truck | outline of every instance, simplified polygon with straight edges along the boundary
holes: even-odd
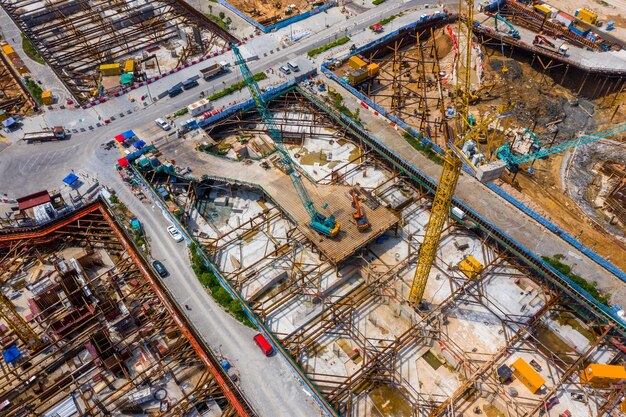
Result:
[[[225,68],[222,64],[218,63],[215,63],[205,68],[201,69],[200,70],[200,75],[205,81],[210,79],[224,72]]]
[[[66,133],[61,125],[56,127],[39,132],[35,132],[25,133],[22,139],[28,143],[39,142],[44,142],[62,140],[66,138]]]

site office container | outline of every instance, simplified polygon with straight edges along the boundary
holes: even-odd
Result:
[[[582,8],[575,11],[575,16],[582,21],[594,25],[597,23],[598,18],[597,14],[587,9]]]
[[[534,394],[545,390],[545,379],[522,358],[518,358],[511,366],[514,376]]]
[[[588,384],[595,386],[602,386],[626,381],[626,367],[622,365],[592,364],[589,364],[580,375],[581,382],[583,385]]]
[[[270,356],[274,353],[274,349],[273,348],[267,340],[262,334],[256,334],[258,335],[254,336],[253,340],[266,356]]]

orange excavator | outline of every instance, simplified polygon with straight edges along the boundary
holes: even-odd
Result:
[[[358,230],[363,231],[367,230],[370,226],[367,220],[364,212],[362,211],[357,193],[353,190],[351,193],[353,201],[351,206],[357,210],[353,213],[354,220]]]

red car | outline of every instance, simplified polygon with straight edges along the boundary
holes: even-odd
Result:
[[[253,340],[266,356],[271,356],[274,352],[274,350],[270,343],[267,340],[262,334],[256,334],[258,335],[254,336]]]

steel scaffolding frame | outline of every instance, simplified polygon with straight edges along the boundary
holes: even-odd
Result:
[[[31,238],[24,238],[20,230],[0,236],[0,258],[4,264],[12,265],[11,271],[4,275],[4,283],[15,273],[36,262],[55,266],[57,273],[54,283],[62,288],[67,300],[71,300],[74,309],[68,311],[61,298],[45,304],[29,323],[46,345],[46,350],[29,354],[21,342],[15,339],[17,346],[26,356],[28,367],[0,363],[0,400],[10,400],[2,415],[41,415],[67,398],[67,392],[73,392],[80,414],[103,415],[119,412],[135,412],[142,410],[128,401],[127,395],[147,387],[172,378],[176,383],[189,382],[194,388],[182,390],[180,399],[171,403],[162,415],[176,416],[186,414],[210,396],[220,404],[223,416],[254,415],[237,389],[224,374],[216,375],[218,360],[192,336],[179,316],[175,317],[161,292],[155,292],[154,277],[146,278],[147,269],[138,263],[138,259],[103,203],[95,202],[78,215],[57,225],[49,225],[27,231]],[[90,265],[102,265],[101,251],[106,252],[114,264],[89,276],[73,269],[58,268],[59,252],[65,248],[82,248]],[[147,350],[154,360],[143,362],[143,369],[127,367],[124,363],[134,351],[153,345],[156,337],[167,337],[170,341],[167,351]],[[132,320],[122,331],[114,332],[107,326],[122,303],[132,312]],[[98,346],[99,356],[91,355],[89,362],[82,363],[69,374],[63,370],[87,344]],[[72,319],[74,310],[86,312],[66,333],[53,332],[51,325]],[[93,381],[97,379],[104,382],[105,388],[96,390]],[[207,366],[205,358],[215,363],[215,368]],[[82,284],[77,278],[80,274],[84,278]],[[243,403],[234,403],[234,398],[239,398]]]
[[[158,0],[140,8],[131,5],[125,0],[110,1],[100,0],[62,0],[53,4],[40,0],[0,0],[0,4],[19,28],[30,40],[76,100],[85,101],[98,85],[97,69],[100,64],[109,63],[177,36],[187,27],[196,28],[203,31],[207,39],[198,47],[202,52],[225,48],[229,42],[237,42],[236,38],[182,0]],[[191,36],[188,42],[194,42]]]

